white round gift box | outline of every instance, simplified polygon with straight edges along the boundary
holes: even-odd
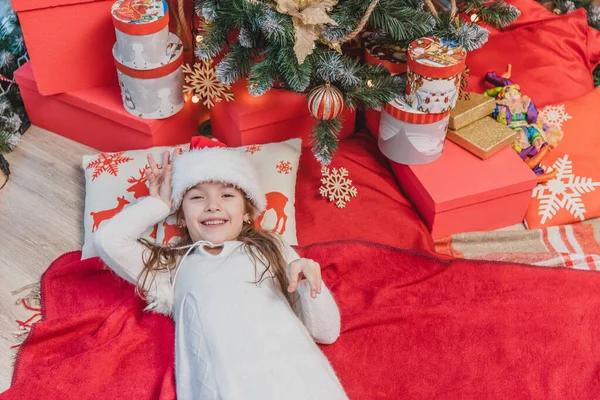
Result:
[[[432,37],[424,37],[411,42],[407,54],[407,69],[408,83],[406,87],[406,101],[413,109],[428,113],[444,113],[455,107],[459,92],[462,73],[465,67],[466,57],[466,51],[456,44]]]
[[[166,64],[173,51],[169,46],[170,42],[168,4],[163,0],[117,0],[113,5],[111,11],[116,34],[116,50],[112,51],[120,63],[134,69],[146,70],[154,69]]]
[[[146,119],[161,119],[170,117],[180,111],[184,107],[183,85],[184,79],[182,70],[183,52],[181,41],[177,38],[179,44],[178,49],[173,55],[171,63],[152,70],[137,70],[120,63],[115,59],[124,108],[133,115]],[[113,49],[113,55],[115,51],[116,43]]]
[[[425,164],[434,161],[442,155],[450,114],[449,112],[434,114],[425,113],[412,109],[402,95],[395,100],[385,105],[381,113],[378,143],[379,149],[389,159],[400,164],[413,165]]]

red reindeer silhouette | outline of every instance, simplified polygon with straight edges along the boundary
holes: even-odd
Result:
[[[158,224],[155,224],[153,230],[149,235],[150,238],[155,239],[157,238],[158,226]]]
[[[164,236],[162,241],[162,245],[164,245],[168,244],[170,240],[174,237],[180,237],[184,236],[182,231],[177,224],[170,224],[165,221],[162,225],[163,225],[164,231]]]
[[[135,199],[138,199],[149,195],[149,189],[147,185],[147,179],[144,173],[144,169],[139,170],[140,177],[136,178],[135,176],[131,176],[127,181],[129,183],[133,185],[127,188],[127,192],[132,192]]]
[[[128,202],[123,196],[117,198],[118,205],[115,208],[96,212],[90,212],[90,216],[91,215],[94,221],[92,229],[92,233],[96,231],[100,224],[103,221],[111,218],[118,213],[123,209],[125,205],[130,204],[129,200]]]
[[[265,212],[258,217],[255,222],[257,226],[260,226],[264,217],[264,214],[269,210],[274,210],[277,217],[277,221],[272,231],[276,232],[281,235],[285,232],[287,220],[287,216],[284,210],[288,200],[286,196],[279,192],[270,192],[266,194],[266,198],[267,204]],[[279,231],[277,231],[280,221],[283,221],[281,227]]]

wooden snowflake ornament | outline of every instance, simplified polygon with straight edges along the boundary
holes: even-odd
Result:
[[[209,109],[217,102],[221,102],[224,98],[225,101],[232,101],[234,98],[234,93],[230,92],[231,86],[224,84],[216,77],[215,70],[212,64],[212,59],[198,63],[194,63],[193,67],[187,64],[183,65],[182,70],[185,74],[184,92],[202,99],[204,105]]]
[[[352,186],[352,180],[348,179],[348,171],[344,168],[338,168],[340,169],[323,167],[322,166],[321,173],[323,177],[321,180],[322,185],[319,189],[321,195],[331,201],[335,201],[338,208],[345,208],[346,203],[350,201],[352,197],[357,197],[357,189]]]

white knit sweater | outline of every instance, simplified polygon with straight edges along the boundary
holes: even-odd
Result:
[[[158,274],[153,284],[147,288],[148,308],[172,316],[176,327],[175,350],[177,395],[179,400],[232,399],[313,399],[334,400],[347,398],[339,381],[326,358],[315,343],[332,344],[340,334],[340,317],[338,308],[330,292],[324,284],[320,295],[315,299],[310,297],[310,287],[306,280],[301,281],[295,296],[296,306],[294,310],[290,307],[274,279],[266,278],[259,284],[254,283],[264,270],[259,262],[255,265],[240,241],[225,242],[222,252],[217,255],[209,254],[202,245],[193,251],[179,267],[178,276],[173,289],[171,283],[172,275],[166,272]],[[144,231],[167,216],[171,210],[161,201],[148,196],[104,223],[94,237],[94,244],[103,261],[124,279],[134,283],[143,267],[143,254],[147,249],[137,241]],[[284,257],[288,263],[298,258],[295,251],[286,244]]]

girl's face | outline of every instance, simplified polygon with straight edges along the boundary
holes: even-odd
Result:
[[[241,232],[245,220],[250,217],[245,208],[244,195],[242,191],[230,185],[216,182],[206,182],[198,184],[189,190],[185,195],[182,202],[182,209],[184,218],[183,222],[188,231],[192,241],[206,240],[214,244],[221,244],[226,241],[236,240]]]

